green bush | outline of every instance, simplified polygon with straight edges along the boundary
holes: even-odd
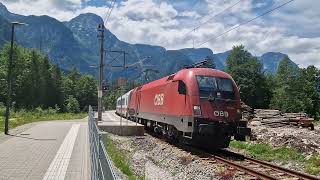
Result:
[[[54,109],[50,107],[49,107],[47,111],[47,114],[51,115],[54,114],[59,113],[55,110],[57,109]]]
[[[61,112],[61,108],[56,104],[55,103],[55,108],[54,108],[56,112]]]
[[[42,115],[46,113],[44,111],[41,107],[37,107],[34,111],[35,115],[36,114]]]
[[[72,97],[74,96],[69,96],[67,100],[66,101],[66,108],[67,112],[74,113],[79,113],[80,111],[80,107],[79,103],[76,98]]]
[[[5,114],[5,108],[4,104],[0,102],[0,116],[4,116]]]

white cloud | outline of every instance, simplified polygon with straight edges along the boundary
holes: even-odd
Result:
[[[223,0],[216,1],[208,0],[201,0],[196,7],[185,8],[186,3],[173,2],[168,0],[164,1],[160,0],[127,0],[117,4],[108,23],[107,27],[121,40],[132,43],[143,43],[163,46],[170,49],[175,49],[193,47],[193,41],[198,44],[218,35],[227,30],[267,10],[273,3],[273,7],[287,1],[281,0],[272,0],[263,2],[255,0],[248,0],[242,1],[237,5],[212,20],[194,32],[184,36],[188,32],[197,25],[209,19],[224,9],[238,2],[238,0],[227,1]],[[303,1],[295,1],[280,9],[275,12],[244,26],[221,37],[212,40],[203,46],[211,48],[215,52],[222,52],[230,49],[235,45],[243,44],[251,52],[255,55],[260,55],[263,53],[270,51],[282,52],[287,54],[297,63],[303,67],[313,64],[320,67],[320,36],[318,19],[320,18],[320,1],[305,0]],[[7,6],[9,10],[15,13],[27,15],[33,14],[38,15],[48,15],[63,21],[68,20],[82,13],[89,12],[95,13],[105,18],[107,7],[89,7],[81,8],[81,0],[1,0]],[[182,8],[177,8],[180,3]]]
[[[106,12],[106,7],[89,7],[81,8],[81,0],[18,0],[14,1],[10,0],[0,0],[0,2],[4,3],[8,9],[11,12],[23,15],[47,15],[55,18],[62,21],[67,21],[78,15],[82,13],[89,12],[91,12],[96,13],[100,15],[104,15]]]

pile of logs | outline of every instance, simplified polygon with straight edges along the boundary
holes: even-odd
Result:
[[[312,131],[314,128],[313,122],[314,120],[313,118],[309,118],[307,114],[305,113],[280,113],[282,112],[278,110],[266,109],[255,109],[254,112],[254,117],[251,121],[258,121],[263,125],[265,125],[271,127],[276,127],[289,126],[287,125],[293,126],[291,125],[306,127],[310,128]]]

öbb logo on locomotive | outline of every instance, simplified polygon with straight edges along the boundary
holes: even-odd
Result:
[[[214,111],[214,116],[216,116],[227,117],[225,118],[229,117],[229,113],[226,111]]]
[[[154,98],[154,105],[157,106],[162,106],[164,103],[164,94],[162,93],[160,94],[156,94]]]

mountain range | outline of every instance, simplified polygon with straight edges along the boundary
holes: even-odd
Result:
[[[50,57],[52,63],[57,64],[63,69],[68,70],[72,67],[77,67],[82,73],[97,74],[97,65],[99,61],[99,44],[97,36],[97,26],[103,21],[102,18],[92,13],[82,14],[74,18],[67,22],[61,22],[49,16],[25,16],[16,14],[9,12],[5,6],[0,3],[0,47],[10,40],[10,22],[17,21],[27,23],[29,26],[20,27],[16,28],[16,41],[23,46],[37,49]],[[135,79],[143,78],[143,74],[146,69],[153,69],[149,75],[155,78],[173,73],[185,65],[189,65],[202,60],[207,57],[214,60],[217,69],[225,70],[226,60],[231,51],[227,51],[222,53],[214,53],[210,48],[202,48],[196,49],[190,48],[175,50],[168,50],[163,47],[144,44],[131,44],[120,40],[111,32],[105,28],[105,33],[106,65],[106,71],[105,75],[108,80],[126,76]],[[279,52],[268,52],[257,58],[263,63],[264,72],[275,73],[277,69],[279,61],[286,55]],[[118,53],[110,52],[111,51],[125,51],[126,65],[137,63],[133,68],[129,68],[125,71],[121,68],[113,67],[109,67],[122,65],[124,56]],[[147,60],[140,62],[143,59]]]

